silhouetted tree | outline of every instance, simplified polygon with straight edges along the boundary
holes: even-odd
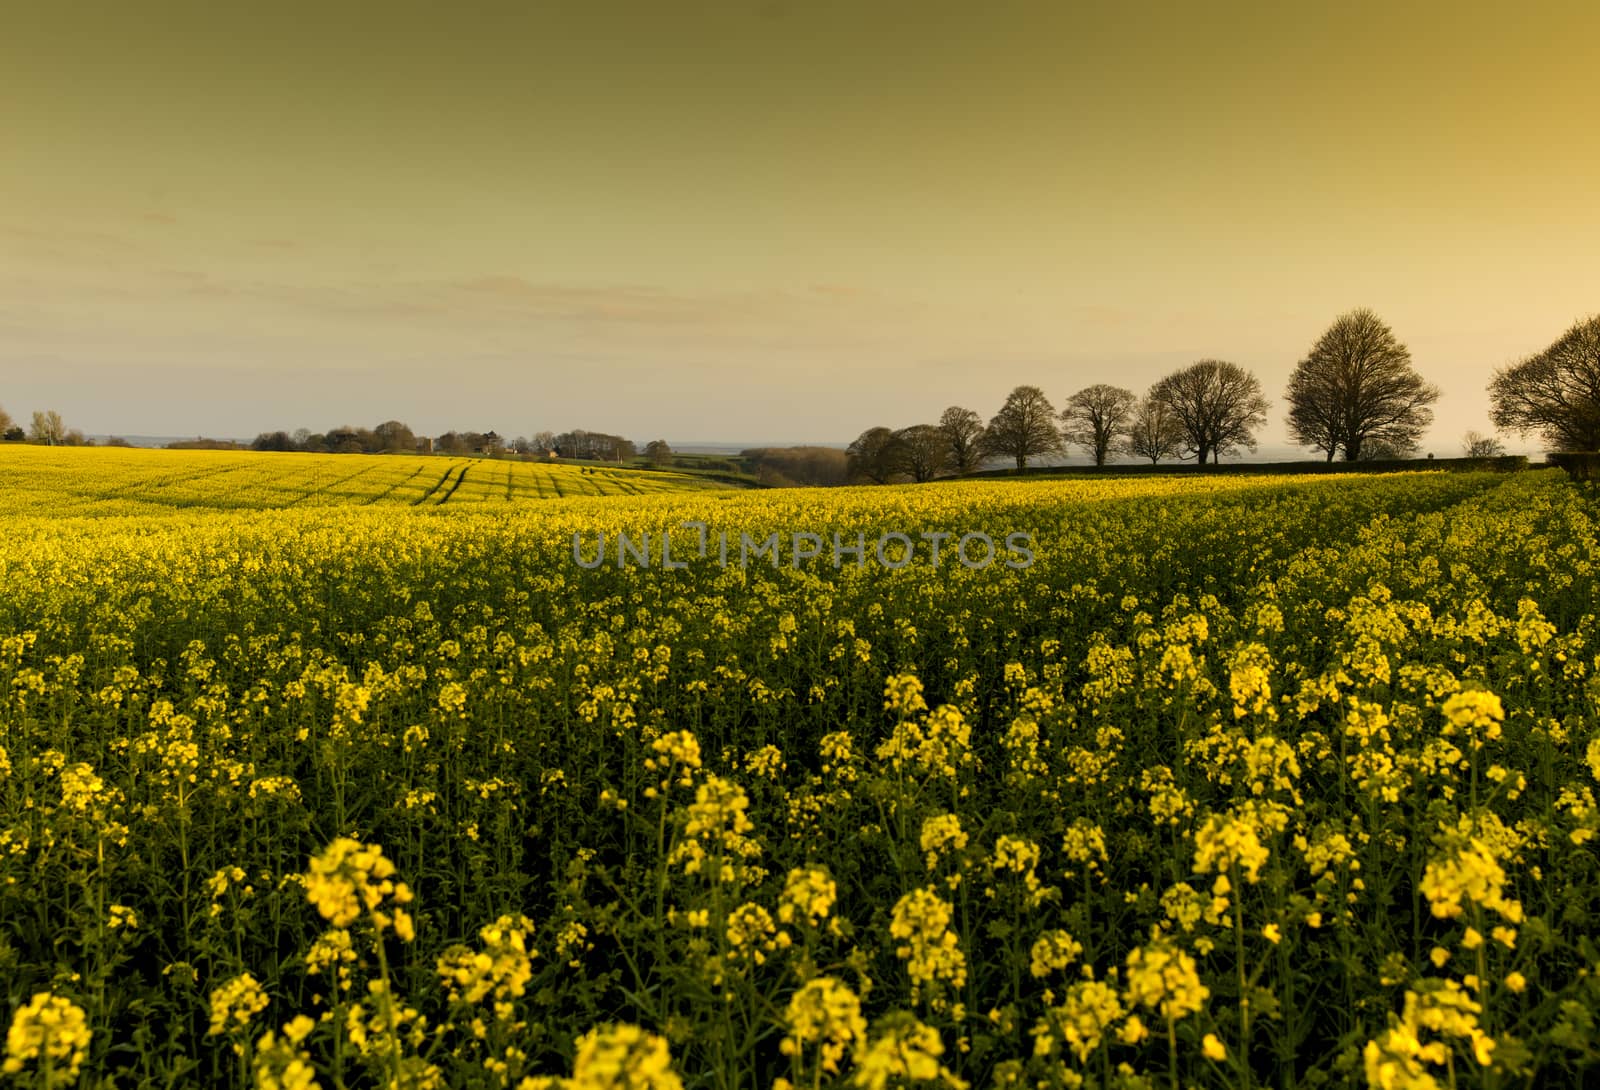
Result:
[[[1182,435],[1183,452],[1195,454],[1199,466],[1239,446],[1255,450],[1254,429],[1264,423],[1269,402],[1262,396],[1259,380],[1243,368],[1229,362],[1209,359],[1200,361],[1165,377],[1152,388],[1149,397],[1167,407],[1175,417]]]
[[[1103,466],[1110,455],[1120,452],[1124,445],[1127,428],[1138,403],[1136,395],[1130,390],[1106,384],[1096,384],[1073,393],[1061,413],[1064,441],[1084,447],[1097,466]]]
[[[872,427],[861,434],[846,450],[850,478],[854,480],[867,480],[879,484],[886,484],[902,472],[902,447],[894,432],[889,427]]]
[[[1578,322],[1542,352],[1496,372],[1489,386],[1494,426],[1523,435],[1537,434],[1556,451],[1600,451],[1600,314]]]
[[[974,411],[958,406],[951,406],[944,411],[938,425],[945,438],[949,454],[948,462],[950,470],[959,475],[966,475],[979,469],[983,460],[983,441],[985,430],[981,417]]]
[[[1055,423],[1055,410],[1039,386],[1023,385],[1013,390],[1002,407],[991,420],[985,432],[984,453],[1013,458],[1019,471],[1026,468],[1028,457],[1056,452],[1061,448],[1061,435]]]
[[[1359,460],[1365,443],[1380,439],[1397,450],[1412,449],[1432,420],[1431,404],[1441,395],[1438,388],[1425,382],[1412,367],[1408,350],[1370,309],[1361,308],[1339,316],[1292,373],[1287,392],[1289,431],[1294,441],[1323,451],[1330,462],[1341,447],[1347,460]]]
[[[1503,442],[1495,437],[1484,435],[1472,429],[1463,435],[1462,444],[1464,456],[1470,458],[1491,458],[1504,456],[1505,450]]]
[[[1154,465],[1164,458],[1180,456],[1183,448],[1183,432],[1175,413],[1162,402],[1147,397],[1140,402],[1128,425],[1127,447],[1130,454],[1150,460]]]
[[[915,482],[922,483],[933,479],[945,471],[950,455],[947,438],[943,430],[936,425],[922,424],[901,429],[894,434],[898,445],[900,466]]]

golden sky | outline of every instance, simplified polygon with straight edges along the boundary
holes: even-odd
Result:
[[[0,0],[0,402],[15,416],[49,406],[89,433],[251,435],[263,429],[405,419],[420,431],[491,427],[507,435],[577,426],[674,440],[848,440],[866,427],[928,421],[953,402],[991,414],[1014,384],[1037,383],[1058,403],[1080,386],[1107,380],[1136,389],[1197,358],[1218,356],[1254,369],[1275,404],[1263,445],[1282,444],[1287,374],[1338,312],[1369,305],[1410,345],[1417,369],[1446,390],[1427,449],[1453,455],[1466,428],[1486,429],[1489,371],[1541,347],[1600,305],[1600,6],[1592,4],[1143,4],[601,0],[429,3]]]

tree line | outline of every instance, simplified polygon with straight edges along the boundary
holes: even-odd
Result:
[[[1256,434],[1271,407],[1256,376],[1228,361],[1206,358],[1161,378],[1142,397],[1127,388],[1101,383],[1073,392],[1058,412],[1040,386],[1017,386],[987,423],[973,410],[953,405],[934,423],[895,429],[879,426],[864,431],[847,449],[851,480],[876,483],[969,474],[991,458],[1006,458],[1021,472],[1032,459],[1079,448],[1099,467],[1120,455],[1159,461],[1193,458],[1197,465],[1217,464],[1223,456],[1257,448]],[[1295,366],[1285,394],[1290,439],[1333,460],[1339,456],[1349,461],[1410,458],[1431,421],[1440,388],[1424,380],[1413,367],[1409,350],[1374,312],[1363,307],[1339,316]],[[1494,426],[1523,434],[1536,433],[1556,451],[1600,448],[1600,316],[1582,319],[1546,350],[1496,372],[1489,388]],[[1500,440],[1469,431],[1462,442],[1469,458],[1504,454]]]
[[[974,410],[952,405],[936,422],[897,429],[871,427],[848,446],[844,465],[850,479],[880,483],[973,473],[990,458],[1005,458],[1022,471],[1031,459],[1079,447],[1100,467],[1114,457],[1194,459],[1201,466],[1243,449],[1256,450],[1256,430],[1265,423],[1270,405],[1256,376],[1231,362],[1205,358],[1157,381],[1142,397],[1125,388],[1101,383],[1077,390],[1058,412],[1039,386],[1017,386],[987,423]],[[1290,438],[1332,459],[1408,458],[1433,418],[1431,407],[1441,392],[1413,369],[1409,351],[1370,309],[1358,309],[1339,316],[1296,365],[1285,393]],[[1545,349],[1495,371],[1488,388],[1492,423],[1499,430],[1537,436],[1554,452],[1600,451],[1600,319],[1599,315],[1579,320]],[[250,445],[254,450],[368,453],[431,451],[490,456],[504,454],[622,462],[638,458],[639,446],[620,436],[577,429],[506,439],[493,432],[451,431],[437,437],[419,437],[403,422],[390,420],[371,428],[341,427],[325,432],[263,432]],[[35,411],[26,430],[0,407],[0,440],[59,445],[91,445],[80,430],[66,428],[58,411]],[[1469,431],[1462,444],[1468,457],[1503,454],[1501,441]],[[805,477],[831,478],[835,470],[812,454],[788,467]],[[670,463],[674,452],[660,439],[644,445],[644,457],[658,465]]]
[[[291,433],[282,430],[259,434],[249,447],[257,451],[368,454],[430,452],[495,457],[508,453],[524,456],[553,457],[602,461],[626,461],[639,457],[637,444],[620,436],[578,429],[563,432],[539,431],[528,437],[504,438],[494,431],[448,431],[436,437],[419,436],[404,422],[391,420],[371,428],[344,426],[320,433],[303,428]],[[647,456],[658,459],[665,444],[658,440],[647,447]]]
[[[93,440],[88,439],[81,430],[65,428],[60,412],[52,410],[33,411],[31,421],[26,429],[9,415],[4,408],[0,406],[0,441],[13,442],[27,442],[55,446],[93,446]],[[112,439],[109,445],[128,445],[120,440]]]

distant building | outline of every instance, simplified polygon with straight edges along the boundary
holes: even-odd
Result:
[[[434,452],[434,439],[431,437],[424,436],[417,439],[417,448],[419,452],[430,454]]]

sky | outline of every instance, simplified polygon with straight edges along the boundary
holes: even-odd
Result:
[[[0,402],[15,418],[49,407],[89,434],[252,436],[259,431],[405,420],[421,433],[491,428],[507,436],[574,427],[677,441],[847,441],[869,426],[929,422],[951,403],[992,415],[1015,384],[1039,384],[1055,402],[1096,381],[1136,390],[1199,358],[1225,358],[1253,370],[1273,404],[1262,447],[1286,443],[1284,387],[1295,364],[1340,312],[1374,308],[1443,391],[1424,449],[1455,455],[1466,429],[1489,431],[1487,379],[1600,309],[1600,6],[1587,3],[1260,4],[729,0],[179,3],[168,0],[0,0]]]

